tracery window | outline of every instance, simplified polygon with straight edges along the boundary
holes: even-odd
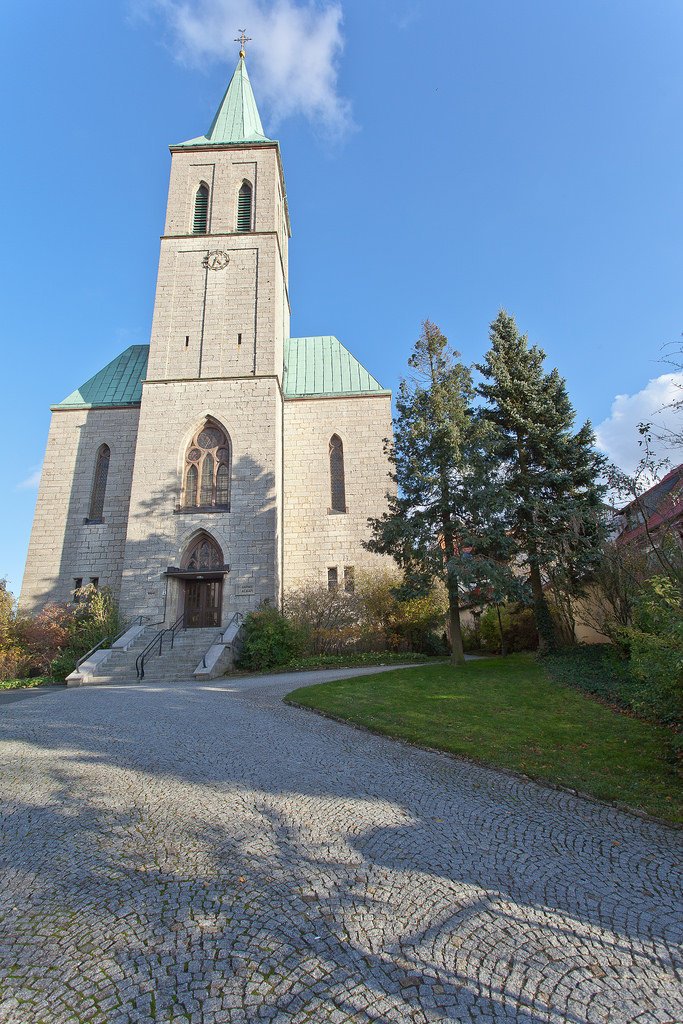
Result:
[[[214,508],[226,511],[230,509],[230,478],[231,460],[230,441],[225,431],[215,421],[207,420],[194,436],[186,453],[184,471],[182,507],[186,509],[195,507],[208,510]]]
[[[88,518],[88,522],[101,522],[103,517],[104,505],[110,459],[110,447],[104,443],[98,450],[91,494]]]
[[[205,183],[201,183],[195,196],[194,214],[192,232],[195,234],[206,234],[208,222],[208,205],[209,191],[208,187]]]
[[[249,182],[243,181],[238,194],[237,225],[237,231],[244,232],[252,231],[252,187]]]
[[[334,434],[329,443],[330,483],[330,493],[331,499],[330,512],[346,512],[345,481],[343,444],[340,437]]]
[[[201,533],[190,547],[183,560],[182,568],[187,571],[197,572],[202,571],[219,570],[224,568],[224,561],[222,553],[217,543],[206,534]]]

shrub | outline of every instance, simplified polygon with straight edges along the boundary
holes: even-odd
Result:
[[[340,588],[329,589],[318,585],[310,585],[288,592],[285,599],[283,613],[303,638],[306,650],[313,654],[340,654],[356,648],[360,642],[362,630],[362,609],[360,600],[355,593],[348,593]]]
[[[615,637],[629,657],[631,674],[639,685],[630,705],[639,713],[667,722],[680,722],[683,708],[683,594],[679,585],[670,577],[656,576],[646,582],[634,604],[633,625],[615,630]]]
[[[77,661],[101,641],[106,640],[105,647],[123,629],[124,623],[112,594],[108,587],[97,589],[92,586],[86,586],[78,592],[78,603],[68,606],[67,639],[51,660],[49,669],[54,679],[65,679],[76,667]]]
[[[305,645],[305,637],[301,629],[293,623],[289,621],[274,608],[264,607],[247,615],[244,625],[245,634],[238,667],[254,670],[265,670],[286,664],[303,652]]]
[[[520,605],[509,605],[491,606],[480,616],[479,629],[481,649],[489,653],[511,653],[521,651],[535,650],[538,645],[538,638],[532,609]]]
[[[74,618],[72,609],[64,605],[48,604],[37,615],[18,615],[14,623],[11,632],[14,643],[21,649],[23,655],[22,674],[29,675],[48,675],[52,661],[68,643]]]

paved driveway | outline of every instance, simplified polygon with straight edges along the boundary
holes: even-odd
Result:
[[[683,1021],[683,1000],[674,960],[681,933],[674,857],[682,835],[604,807],[355,730],[281,704],[279,697],[305,677],[283,676],[235,683],[108,687],[55,691],[0,704],[2,827],[0,1021],[15,1024],[162,1022],[332,1022],[593,1022],[653,1024]],[[351,673],[310,673],[308,680]]]

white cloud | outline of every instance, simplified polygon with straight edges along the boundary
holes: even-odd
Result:
[[[170,31],[173,52],[177,58],[195,65],[205,65],[207,61],[229,63],[237,57],[238,45],[234,42],[242,26],[253,39],[247,46],[249,68],[259,102],[268,112],[266,134],[271,133],[280,120],[301,113],[326,135],[340,138],[354,128],[349,102],[338,93],[338,67],[344,44],[342,30],[342,9],[340,0],[327,0],[321,4],[315,0],[132,0],[134,12],[148,17],[156,15],[164,19]]]
[[[643,454],[643,449],[638,443],[641,438],[637,428],[640,422],[652,422],[654,431],[658,434],[673,430],[683,435],[683,411],[675,412],[667,408],[671,403],[683,399],[683,373],[670,373],[651,379],[643,389],[633,395],[623,394],[614,398],[609,416],[596,427],[597,444],[617,466],[627,472],[633,472]],[[655,450],[660,457],[668,457],[674,465],[683,461],[683,447],[667,445],[654,441]]]
[[[15,485],[15,489],[20,490],[24,490],[37,489],[40,482],[42,467],[38,466],[33,468],[29,476]]]

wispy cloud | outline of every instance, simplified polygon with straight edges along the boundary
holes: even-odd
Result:
[[[644,388],[631,395],[626,394],[618,395],[614,398],[609,416],[596,427],[597,443],[613,462],[626,472],[633,472],[643,454],[639,441],[638,423],[653,422],[657,433],[664,432],[676,426],[676,417],[680,418],[682,414],[667,409],[670,404],[683,398],[683,373],[669,373],[650,380]],[[661,457],[668,456],[674,464],[683,461],[683,449],[661,445],[657,453]]]
[[[42,466],[32,467],[31,474],[15,485],[15,490],[26,490],[37,489],[39,485],[42,471]]]
[[[195,65],[205,65],[207,61],[227,62],[237,49],[234,40],[243,26],[253,39],[248,45],[249,66],[258,94],[259,103],[268,111],[266,132],[272,131],[282,119],[299,114],[305,116],[321,132],[338,140],[354,128],[349,101],[340,95],[338,85],[339,62],[345,45],[342,30],[343,12],[339,0],[320,3],[313,0],[164,0],[130,0],[132,11],[143,16],[162,19],[168,30],[172,49],[177,59]]]

